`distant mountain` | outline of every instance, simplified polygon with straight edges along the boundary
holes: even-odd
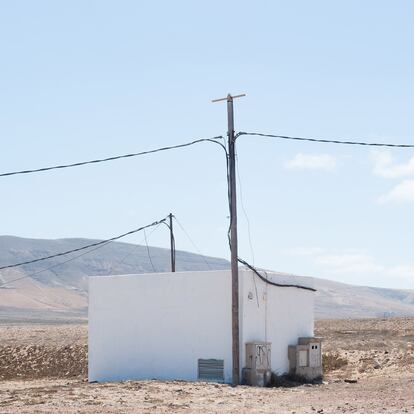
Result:
[[[314,285],[317,290],[315,301],[315,315],[319,319],[382,317],[399,316],[414,316],[414,290],[403,290],[358,286],[345,284],[324,279],[314,278]]]
[[[66,256],[0,271],[0,285],[7,281],[17,280],[0,288],[0,319],[7,319],[12,317],[24,319],[62,318],[85,317],[87,310],[87,302],[88,276],[93,275],[103,276],[117,274],[160,272],[170,271],[170,250],[161,248],[143,246],[119,242],[114,242],[96,250],[90,249],[90,253],[84,254],[87,250],[71,254]],[[21,262],[28,261],[85,246],[98,241],[89,239],[64,239],[50,240],[21,238],[10,236],[0,236],[0,266]],[[225,269],[229,267],[228,261],[218,258],[208,257],[176,250],[176,271]]]
[[[66,256],[15,268],[0,271],[0,285],[7,281],[19,279],[0,288],[0,321],[5,319],[42,320],[77,319],[86,317],[87,309],[87,278],[91,275],[99,275],[160,272],[170,271],[170,253],[168,249],[142,246],[118,242],[114,242],[87,254],[83,251]],[[414,291],[353,286],[322,279],[315,279],[315,286],[318,290],[316,295],[315,310],[317,318],[353,318],[414,315]],[[0,266],[31,260],[84,246],[97,241],[88,239],[66,239],[50,240],[21,238],[10,236],[0,236]],[[176,271],[229,269],[229,262],[223,259],[199,255],[177,250],[176,257]]]

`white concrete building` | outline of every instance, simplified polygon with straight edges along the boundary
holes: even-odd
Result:
[[[231,271],[203,271],[90,277],[89,302],[89,381],[108,381],[150,379],[169,380],[173,379],[192,380],[199,379],[200,360],[215,360],[224,365],[222,380],[228,383],[232,382],[231,285]],[[240,269],[240,368],[245,367],[245,343],[259,341],[271,343],[271,371],[281,374],[289,371],[288,346],[297,343],[299,337],[313,336],[314,318],[313,311],[314,291],[293,287],[277,287],[264,282],[250,270]],[[268,280],[281,284],[295,284],[312,288],[312,279],[268,272]]]

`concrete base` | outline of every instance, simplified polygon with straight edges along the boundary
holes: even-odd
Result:
[[[271,380],[271,370],[254,370],[250,368],[243,368],[242,373],[242,383],[245,385],[249,385],[259,387],[265,387],[269,385]]]
[[[309,381],[312,381],[316,379],[322,378],[323,374],[322,361],[322,338],[308,337],[310,338],[299,338],[298,345],[291,345],[288,347],[289,369],[289,374],[293,376],[299,377]]]

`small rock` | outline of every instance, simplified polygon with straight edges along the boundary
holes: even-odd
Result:
[[[357,379],[344,379],[344,382],[349,383],[356,383],[358,382]]]

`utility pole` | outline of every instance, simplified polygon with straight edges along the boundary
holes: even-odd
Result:
[[[239,284],[238,267],[237,212],[236,181],[235,148],[234,114],[233,105],[233,99],[245,96],[244,94],[233,96],[229,93],[226,98],[215,99],[211,102],[227,101],[228,133],[228,173],[229,177],[228,180],[230,204],[230,239],[231,261],[232,287],[232,385],[237,386],[240,382],[240,346],[239,323]]]
[[[173,232],[173,215],[171,212],[169,215],[169,219],[170,239],[170,245],[171,265],[171,272],[175,272],[175,242]]]

